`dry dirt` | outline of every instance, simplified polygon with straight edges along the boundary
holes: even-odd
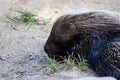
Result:
[[[90,70],[87,72],[82,72],[75,67],[70,71],[62,71],[58,73],[56,72],[55,74],[47,75],[43,72],[42,67],[43,67],[43,63],[46,62],[46,56],[47,56],[43,49],[43,47],[48,37],[54,21],[55,21],[57,17],[66,13],[77,13],[82,11],[91,10],[108,10],[115,11],[119,12],[120,10],[120,1],[118,0],[88,0],[90,1],[86,0],[0,0],[0,80],[71,80],[78,77],[90,76],[94,76],[94,73]],[[5,16],[10,15],[12,16],[19,15],[12,10],[27,10],[32,12],[38,15],[38,17],[36,18],[43,19],[47,19],[51,18],[51,22],[45,25],[33,25],[27,32],[26,30],[26,26],[24,25],[19,25],[16,27],[20,30],[18,31],[14,30],[11,26],[12,26],[12,22],[8,22],[8,18]]]

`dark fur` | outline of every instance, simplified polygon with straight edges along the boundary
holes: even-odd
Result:
[[[79,54],[81,55],[86,59],[87,59],[89,63],[99,76],[112,76],[120,80],[120,23],[119,18],[120,18],[119,14],[118,17],[113,17],[112,15],[105,12],[89,12],[87,13],[80,14],[78,15],[66,15],[59,18],[54,24],[50,35],[47,41],[45,46],[45,50],[48,54],[49,57],[54,58],[58,58],[61,56],[67,56],[67,52],[72,53],[72,51],[75,55]]]

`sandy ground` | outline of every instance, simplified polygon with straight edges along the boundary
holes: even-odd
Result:
[[[43,47],[48,37],[54,21],[55,21],[57,17],[66,13],[72,12],[73,13],[78,12],[82,10],[108,10],[120,12],[120,7],[118,7],[120,2],[119,0],[103,0],[105,1],[97,0],[76,0],[78,1],[70,0],[30,0],[32,1],[26,0],[0,0],[0,80],[71,80],[78,77],[91,76],[95,75],[91,72],[91,70],[87,72],[82,72],[75,67],[70,71],[62,71],[58,73],[56,72],[55,74],[47,75],[44,72],[42,68],[43,67],[43,63],[46,62],[46,56],[47,56],[43,49]],[[20,30],[18,31],[14,30],[11,26],[12,25],[10,22],[6,22],[9,20],[6,17],[6,15],[10,15],[13,16],[18,15],[11,9],[16,10],[28,10],[38,15],[39,20],[40,19],[42,18],[47,19],[51,18],[51,22],[45,25],[35,25],[31,27],[27,32],[26,30],[26,26],[24,25],[19,25],[16,27]]]

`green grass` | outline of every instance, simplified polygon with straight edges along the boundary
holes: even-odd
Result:
[[[88,67],[87,61],[82,57],[79,55],[78,54],[78,59],[76,59],[77,65],[79,69],[83,71],[87,71]]]
[[[73,55],[69,55],[68,58],[64,58],[63,61],[64,68],[66,68],[68,70],[72,69],[75,64],[75,61]]]
[[[40,20],[35,18],[37,15],[29,11],[25,11],[13,10],[16,12],[19,14],[20,14],[20,16],[10,17],[12,16],[7,16],[7,17],[10,21],[14,22],[15,26],[12,28],[16,29],[17,24],[22,24],[22,23],[26,24],[27,28],[26,30],[30,30],[28,29],[33,25],[45,25],[51,20],[49,19],[42,19]]]
[[[58,71],[69,70],[70,70],[75,66],[76,66],[82,71],[87,71],[88,68],[88,64],[85,62],[87,62],[84,58],[79,55],[78,54],[78,58],[76,59],[73,54],[71,55],[69,55],[68,58],[63,58],[63,61],[58,62],[54,59],[48,58],[48,62],[45,63],[45,72],[48,74],[54,73]]]
[[[49,74],[56,72],[58,69],[57,70],[58,66],[56,60],[49,58],[48,57],[48,62],[47,62],[44,64],[45,70],[46,73]]]
[[[16,11],[21,14],[21,18],[17,20],[20,20],[22,22],[28,24],[26,25],[33,24],[38,24],[39,22],[39,20],[34,18],[36,16],[38,16],[32,13],[27,11],[23,12],[21,11]]]

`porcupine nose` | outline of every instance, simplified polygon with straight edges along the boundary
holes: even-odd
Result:
[[[49,46],[45,46],[44,49],[44,50],[47,54],[49,50]]]

